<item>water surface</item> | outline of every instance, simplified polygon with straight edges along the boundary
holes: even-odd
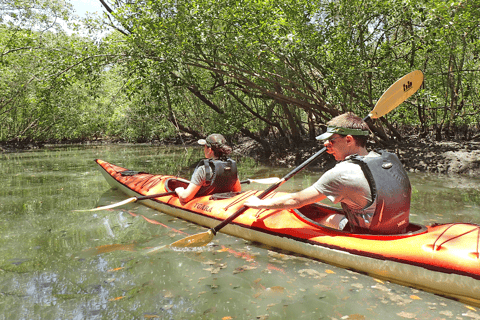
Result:
[[[3,183],[0,192],[0,297],[0,319],[292,319],[480,319],[480,314],[477,309],[453,300],[422,291],[383,281],[307,258],[301,257],[219,233],[210,245],[201,249],[160,250],[153,254],[145,254],[148,248],[157,247],[206,230],[202,227],[156,212],[158,223],[150,223],[142,215],[152,215],[152,209],[136,203],[110,210],[94,212],[76,212],[72,210],[90,208],[120,201],[126,198],[120,191],[110,189],[92,160],[100,158],[133,170],[179,175],[188,178],[201,155],[202,149],[140,145],[102,145],[98,146],[59,146],[35,151],[0,154],[0,161]],[[411,174],[413,193],[411,221],[423,224],[439,222],[479,222],[480,179],[441,176],[429,174]],[[290,169],[265,167],[245,158],[237,157],[241,178],[283,177]],[[321,173],[306,169],[283,185],[280,190],[295,191],[311,185]],[[251,184],[243,189],[267,187]]]

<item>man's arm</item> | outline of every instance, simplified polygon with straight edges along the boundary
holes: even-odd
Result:
[[[251,208],[260,209],[289,209],[298,208],[311,203],[318,202],[326,198],[326,196],[321,193],[315,188],[312,186],[296,193],[292,193],[276,198],[261,200],[256,197],[251,197],[243,204],[246,206]]]

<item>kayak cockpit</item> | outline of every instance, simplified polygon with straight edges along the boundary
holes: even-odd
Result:
[[[356,234],[346,231],[340,229],[339,226],[345,217],[342,209],[333,207],[319,203],[314,203],[294,210],[294,213],[301,219],[310,224],[312,224],[320,228],[324,228],[344,234],[349,234],[361,237],[371,238],[369,237],[394,238],[398,238],[407,237],[420,234],[427,232],[427,228],[422,225],[411,223],[408,226],[405,233],[401,234],[390,235]]]

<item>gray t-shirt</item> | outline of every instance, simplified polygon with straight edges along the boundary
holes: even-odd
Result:
[[[321,193],[334,203],[341,203],[347,216],[348,220],[356,226],[364,228],[369,228],[372,217],[375,211],[376,204],[374,203],[364,210],[364,209],[372,200],[371,190],[368,182],[360,166],[360,165],[347,161],[338,162],[335,167],[325,172],[313,186]],[[371,151],[366,157],[373,157],[380,156],[377,152]]]
[[[204,186],[208,185],[206,178],[205,166],[201,165],[203,166],[199,166],[194,172],[191,178],[191,183],[192,183],[198,186]]]

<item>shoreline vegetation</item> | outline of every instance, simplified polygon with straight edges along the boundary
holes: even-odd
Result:
[[[368,143],[368,149],[383,149],[397,154],[408,172],[425,172],[449,175],[462,175],[474,177],[480,176],[480,140],[470,140],[452,139],[438,142],[428,138],[423,138],[418,135],[412,135],[400,142],[397,141],[385,146],[380,143]],[[296,167],[323,147],[322,143],[314,141],[305,140],[298,144],[291,144],[288,140],[270,139],[271,153],[270,157],[265,157],[262,147],[258,142],[246,137],[238,137],[233,139],[234,154],[252,158],[259,162],[274,166],[287,167]],[[62,145],[93,145],[127,143],[126,141],[114,139],[94,139],[88,140],[50,141],[41,143],[31,142],[0,142],[0,153],[18,152]],[[154,145],[176,145],[195,146],[197,139],[185,136],[181,138],[177,137],[168,139],[142,142]],[[322,170],[335,164],[335,160],[330,155],[326,154],[311,164],[310,168]]]

